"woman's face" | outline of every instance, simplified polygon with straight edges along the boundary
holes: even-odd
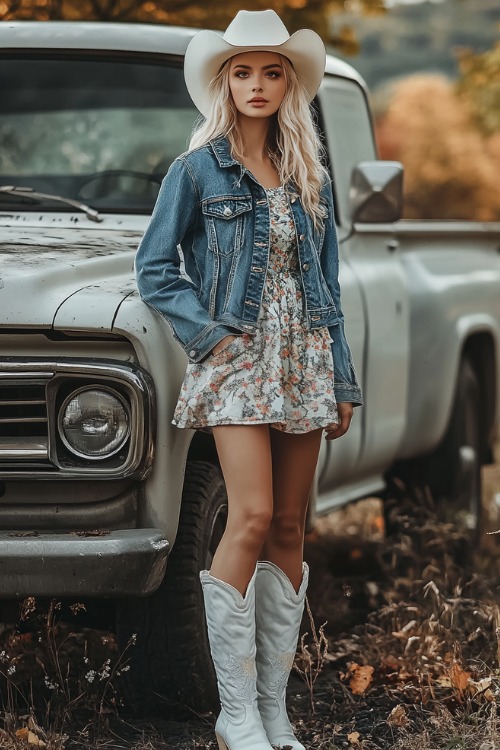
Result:
[[[264,51],[239,53],[230,59],[229,87],[238,112],[252,118],[265,118],[274,114],[279,108],[285,94],[286,88],[285,76],[280,55],[276,53]]]

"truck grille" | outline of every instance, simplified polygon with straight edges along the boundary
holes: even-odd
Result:
[[[38,373],[17,373],[15,377],[0,377],[0,461],[3,466],[7,463],[11,465],[21,460],[38,463],[48,459],[48,424],[45,386],[51,374],[45,376]]]
[[[112,479],[146,475],[152,466],[155,405],[153,386],[148,374],[134,364],[96,358],[83,360],[71,357],[60,359],[0,357],[0,492],[4,480],[23,480],[27,478],[56,479],[95,477]],[[71,395],[86,390],[92,391],[102,389],[112,392],[127,406],[130,429],[127,438],[118,451],[98,459],[91,455],[81,455],[63,440],[58,421],[65,404]]]

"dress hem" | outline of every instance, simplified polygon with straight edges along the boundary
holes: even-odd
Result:
[[[199,424],[179,424],[173,420],[170,423],[180,429],[184,429],[205,430],[209,428],[221,426],[235,426],[268,425],[280,431],[292,434],[304,434],[319,429],[324,429],[331,425],[338,425],[341,423],[335,420],[329,421],[324,420],[324,423],[318,425],[313,427],[304,428],[304,425],[298,429],[290,429],[290,419],[283,423],[275,420],[271,421],[254,420],[246,421],[239,420],[237,421],[229,421]],[[283,424],[284,427],[278,426]]]

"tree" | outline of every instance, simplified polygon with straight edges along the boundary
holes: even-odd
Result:
[[[241,0],[228,0],[222,3],[218,0],[206,0],[196,3],[188,0],[0,0],[0,20],[93,20],[161,23],[224,29],[241,7]],[[245,7],[249,10],[260,10],[272,7],[281,17],[291,33],[299,28],[311,28],[317,31],[324,40],[348,49],[353,49],[352,31],[346,26],[333,37],[329,35],[329,18],[331,14],[345,10],[345,0],[247,0]],[[384,0],[350,0],[351,5],[354,1],[358,11],[369,14],[379,14],[385,11]]]
[[[381,158],[401,160],[405,168],[405,217],[410,218],[441,219],[500,220],[500,193],[498,189],[498,176],[500,164],[500,136],[486,137],[477,127],[474,120],[458,94],[454,84],[443,76],[421,74],[402,79],[395,85],[385,113],[380,116],[377,123],[377,133]]]
[[[479,126],[487,134],[500,133],[500,40],[492,48],[484,53],[476,54],[470,50],[460,50],[459,55],[460,78],[458,84],[458,91],[462,98],[468,103]]]

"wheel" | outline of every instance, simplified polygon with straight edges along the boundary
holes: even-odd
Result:
[[[444,520],[452,522],[474,538],[479,538],[482,515],[482,484],[481,480],[482,448],[482,429],[480,385],[475,371],[470,361],[465,357],[461,362],[450,423],[444,439],[435,456],[431,466],[430,479],[430,486],[436,499],[439,516]]]
[[[166,699],[200,711],[216,710],[218,703],[218,694],[215,674],[211,658],[205,622],[202,591],[199,579],[199,570],[210,568],[213,556],[224,531],[227,517],[227,497],[221,470],[217,467],[204,461],[192,461],[187,466],[178,530],[174,546],[168,558],[165,580],[154,594],[144,599],[131,599],[120,601],[117,608],[117,636],[122,649],[133,634],[137,634],[136,644],[127,650],[130,667],[124,688],[125,698],[131,710],[139,714],[150,713],[161,703],[164,707]]]
[[[436,454],[430,477],[430,485],[437,499],[439,515],[444,519],[453,523],[474,538],[479,538],[482,516],[482,487],[481,480],[482,444],[481,393],[478,378],[470,361],[464,357],[460,365],[451,420],[444,439]]]
[[[398,508],[401,504],[401,492],[412,499],[413,507],[410,515],[416,519],[426,517],[432,508],[440,520],[452,523],[472,541],[479,541],[482,515],[482,496],[481,467],[483,454],[483,433],[481,411],[481,394],[478,378],[472,364],[467,358],[463,358],[460,365],[450,421],[444,437],[437,449],[431,454],[415,460],[403,462],[395,466],[388,479],[395,497],[388,497],[385,507],[386,527],[389,533],[398,529]]]

